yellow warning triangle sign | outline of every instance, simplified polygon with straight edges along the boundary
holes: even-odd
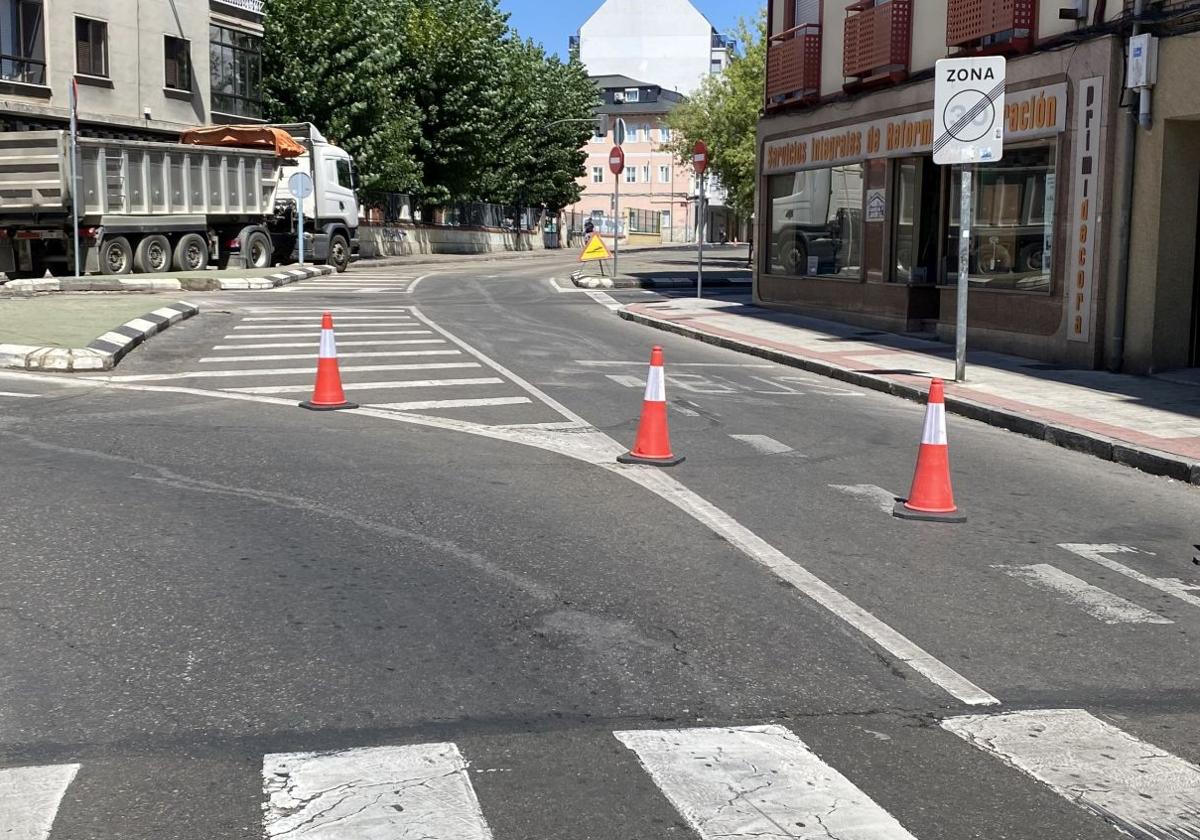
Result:
[[[605,245],[598,234],[593,234],[590,240],[580,255],[580,261],[591,261],[611,259],[612,257],[611,253]]]

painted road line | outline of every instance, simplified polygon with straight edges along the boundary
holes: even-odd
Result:
[[[404,314],[409,311],[409,307],[392,306],[386,307],[352,306],[314,307],[291,306],[259,307],[249,307],[245,309],[246,312],[259,314],[286,313],[300,314],[305,313],[320,315],[327,311],[336,316],[343,313],[373,313],[378,315],[397,314]]]
[[[739,363],[695,363],[677,362],[671,361],[671,367],[704,367],[727,368],[771,368],[775,366],[769,364]],[[645,360],[639,361],[578,360],[573,360],[573,364],[590,367],[621,366],[646,366]]]
[[[795,734],[782,726],[752,726],[746,727],[619,731],[613,735],[636,754],[643,767],[674,807],[702,840],[734,840],[738,838],[828,840],[833,837],[857,840],[917,840],[896,819],[808,748]]]
[[[645,386],[645,381],[636,376],[628,375],[610,374],[606,374],[606,378],[622,386],[634,388],[641,388]]]
[[[435,272],[430,273],[418,276],[410,285],[407,291],[411,294],[422,281],[432,276],[434,276]]]
[[[760,453],[770,455],[792,453],[795,449],[768,436],[759,434],[729,434],[731,438],[747,444]]]
[[[532,400],[527,397],[495,397],[489,398],[433,400],[394,403],[374,404],[369,407],[400,411],[409,411],[433,409],[485,407],[531,404]]]
[[[610,310],[616,310],[622,308],[623,304],[618,301],[606,292],[600,291],[588,290],[585,294],[594,301],[603,305]]]
[[[869,484],[846,485],[830,484],[829,487],[840,492],[866,500],[875,504],[890,517],[898,497],[890,491],[875,485]]]
[[[241,320],[245,322],[262,321],[312,321],[311,316],[307,315],[292,315],[286,316],[275,315],[271,316],[247,316]],[[362,315],[331,313],[336,314],[339,321],[367,320],[378,320],[380,315]],[[394,314],[401,314],[406,310],[397,310]]]
[[[1078,708],[1011,712],[1006,714],[953,717],[942,721],[943,728],[1046,785],[1065,798],[1138,838],[1169,840],[1200,837],[1200,768],[1105,722]]]
[[[266,755],[263,762],[264,822],[266,837],[293,840],[331,840],[335,838],[357,838],[361,840],[489,840],[492,836],[467,773],[467,764],[453,743],[433,743],[408,746],[363,748],[327,753],[283,753]]]
[[[18,392],[0,391],[0,396],[6,397],[29,398],[35,398],[42,395]]]
[[[356,383],[343,383],[343,390],[386,390],[398,388],[443,387],[504,384],[503,379],[491,377],[420,380],[402,380]],[[311,391],[312,384],[303,385],[244,387],[222,389],[234,393],[267,395],[272,394],[303,393]]]
[[[237,325],[232,328],[235,330],[261,330],[265,329],[278,330],[290,330],[313,331],[313,323],[305,323],[303,324],[278,324],[264,325],[260,324],[248,325]],[[367,323],[355,323],[351,328],[369,328],[408,327],[413,326],[412,320],[407,316],[395,316],[392,320],[384,322],[378,319],[372,319],[379,322]]]
[[[65,764],[33,767],[21,767],[0,770],[0,835],[7,840],[47,840],[63,796],[80,768],[79,764]]]
[[[176,379],[197,378],[271,376],[304,374],[309,375],[313,374],[315,366],[288,368],[191,371],[163,374],[149,374],[107,377],[82,377],[86,379],[117,383],[130,382],[167,381]],[[478,362],[441,362],[387,365],[344,365],[339,367],[342,374],[408,370],[429,370],[475,368],[482,367]]]
[[[357,330],[352,328],[336,330],[336,334],[340,344],[343,337],[384,336],[409,335],[429,335],[432,331],[419,329],[387,330]],[[256,334],[234,334],[222,336],[224,340],[255,340],[279,338],[289,338],[294,339],[303,337],[303,334],[291,333],[258,333]],[[319,340],[320,332],[319,326],[309,334]]]
[[[339,353],[338,358],[397,357],[455,355],[461,355],[462,351],[454,349],[442,350],[401,350]],[[314,357],[312,353],[304,354],[231,356],[206,357],[199,359],[199,363],[222,363],[236,361],[280,361],[310,359]]]
[[[385,346],[408,345],[441,344],[445,343],[444,339],[375,340],[355,341],[345,341],[339,338],[337,342],[337,347],[358,346]],[[309,342],[286,342],[251,344],[215,345],[210,350],[237,350],[301,348],[314,347],[318,342],[307,341]]]
[[[1153,588],[1157,589],[1193,606],[1200,607],[1200,597],[1191,593],[1198,588],[1174,578],[1153,578],[1103,555],[1105,554],[1140,553],[1149,554],[1130,546],[1113,544],[1060,544],[1058,546],[1095,563]]]
[[[1034,564],[1021,566],[992,565],[992,567],[1036,587],[1040,587],[1062,595],[1074,605],[1089,615],[1107,624],[1133,623],[1138,624],[1173,624],[1171,620],[1100,588],[1092,585],[1049,564]]]

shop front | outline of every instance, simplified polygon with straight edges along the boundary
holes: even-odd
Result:
[[[960,168],[933,164],[932,79],[763,121],[760,127],[760,247],[755,279],[755,301],[879,329],[930,332],[953,337],[960,233]],[[1098,346],[1099,262],[1109,256],[1099,224],[1112,176],[1107,170],[1112,92],[1103,84],[1114,60],[1111,38],[1052,53],[1037,54],[1010,61],[1004,114],[1005,146],[1002,160],[976,165],[969,266],[971,346],[1093,367]]]

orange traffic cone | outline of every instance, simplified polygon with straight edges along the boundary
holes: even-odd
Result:
[[[299,404],[303,408],[314,410],[333,410],[358,408],[356,404],[347,401],[344,396],[337,359],[336,346],[332,318],[330,312],[325,312],[323,316],[316,378],[312,398]]]
[[[617,458],[620,463],[672,466],[684,461],[684,456],[676,456],[672,453],[669,438],[662,347],[653,346],[642,412],[636,439],[633,449]]]
[[[943,380],[935,378],[931,381],[921,443],[910,493],[907,500],[897,502],[893,511],[894,515],[901,518],[925,520],[959,522],[966,521],[966,516],[958,511],[954,501],[950,477],[946,428]]]

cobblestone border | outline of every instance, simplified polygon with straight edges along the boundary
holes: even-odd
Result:
[[[256,290],[269,289],[317,276],[333,274],[335,270],[332,266],[282,266],[276,273],[255,277],[234,276],[216,272],[209,276],[178,278],[146,278],[135,275],[73,278],[52,278],[13,280],[0,288],[9,293],[19,295],[53,292],[116,291],[146,292],[181,291]]]

